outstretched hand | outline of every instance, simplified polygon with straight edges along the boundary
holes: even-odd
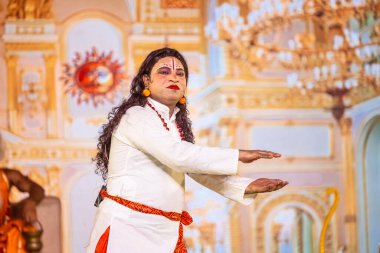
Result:
[[[259,178],[250,183],[247,187],[245,191],[245,194],[261,193],[274,191],[278,190],[282,188],[288,184],[288,183],[289,182],[278,179]]]
[[[239,150],[239,161],[243,162],[244,163],[250,163],[254,161],[262,158],[267,159],[277,158],[281,157],[281,154],[269,151],[261,150]]]

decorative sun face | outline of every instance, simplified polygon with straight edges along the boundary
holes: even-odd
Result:
[[[112,60],[112,51],[106,55],[105,52],[99,55],[95,47],[91,52],[86,52],[84,59],[78,52],[72,61],[72,65],[68,64],[64,64],[64,73],[60,80],[63,80],[65,87],[65,93],[69,93],[73,96],[77,96],[77,103],[79,104],[82,102],[88,103],[91,99],[95,107],[99,104],[103,104],[106,99],[112,102],[115,96],[115,90],[125,79],[124,71],[122,69],[122,65],[116,60]]]

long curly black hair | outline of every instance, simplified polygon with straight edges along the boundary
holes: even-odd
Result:
[[[110,150],[112,133],[119,123],[121,118],[131,106],[138,106],[145,107],[147,100],[147,98],[141,94],[145,87],[143,79],[144,74],[150,76],[153,67],[161,58],[168,57],[174,57],[181,61],[184,68],[186,80],[188,80],[188,67],[184,58],[177,50],[169,48],[163,48],[151,52],[142,63],[137,74],[131,82],[130,95],[127,99],[123,100],[121,104],[113,108],[108,115],[108,122],[102,126],[98,140],[97,148],[98,150],[95,158],[93,159],[96,163],[96,173],[101,175],[104,181],[106,180],[108,172],[108,159]],[[177,103],[177,107],[181,110],[176,114],[176,122],[180,127],[183,132],[185,141],[192,143],[194,143],[194,138],[191,127],[191,122],[188,116],[188,111],[186,107],[186,103],[184,104]]]

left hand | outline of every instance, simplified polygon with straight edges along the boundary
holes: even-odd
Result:
[[[278,190],[282,188],[288,184],[288,183],[289,182],[278,179],[259,178],[252,182],[248,185],[245,191],[245,194],[261,193],[274,191]]]
[[[27,198],[20,203],[21,205],[21,212],[23,220],[28,223],[33,223],[38,220],[37,219],[36,206],[37,206],[34,200]]]

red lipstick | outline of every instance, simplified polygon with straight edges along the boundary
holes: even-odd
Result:
[[[167,88],[175,90],[179,90],[179,86],[175,85],[171,85],[167,87]]]

